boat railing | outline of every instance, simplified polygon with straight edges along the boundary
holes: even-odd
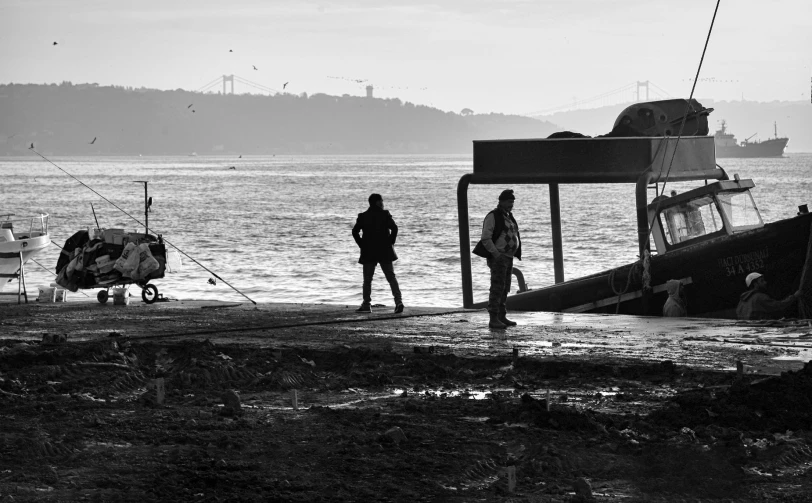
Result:
[[[48,235],[49,214],[44,213],[36,216],[30,216],[18,217],[14,214],[4,214],[0,215],[0,228],[18,232],[27,228],[29,236],[42,235]]]

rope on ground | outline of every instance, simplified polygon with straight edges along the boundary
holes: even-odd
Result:
[[[470,313],[475,311],[469,310],[459,310],[455,311],[447,311],[436,313],[425,313],[409,315],[385,316],[372,318],[327,320],[323,321],[264,326],[255,326],[234,328],[216,329],[202,331],[136,336],[129,337],[130,340],[142,340],[203,335],[214,335],[224,333],[229,333],[251,331],[265,331],[278,329],[325,325],[367,322],[393,320],[434,316],[441,316],[464,313]]]

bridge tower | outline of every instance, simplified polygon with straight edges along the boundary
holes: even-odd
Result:
[[[224,75],[223,76],[223,93],[225,96],[226,92],[226,83],[229,82],[231,83],[231,93],[233,96],[234,92],[234,76],[233,74],[228,76]]]
[[[636,88],[637,99],[636,101],[640,102],[640,88],[643,87],[645,88],[645,93],[646,97],[645,101],[649,101],[649,81],[645,81],[643,82],[637,81],[637,90]]]

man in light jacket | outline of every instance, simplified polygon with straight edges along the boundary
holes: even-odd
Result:
[[[510,289],[514,258],[521,260],[521,243],[518,225],[512,214],[515,198],[513,191],[509,189],[503,191],[499,196],[498,206],[488,214],[484,219],[480,243],[491,256],[487,259],[487,264],[491,271],[488,309],[490,317],[489,328],[501,329],[518,324],[506,318],[506,299]]]
[[[784,299],[780,301],[775,300],[766,293],[767,285],[767,280],[762,274],[754,272],[747,275],[745,280],[748,290],[741,294],[739,303],[736,310],[738,319],[743,320],[754,320],[771,319],[779,317],[800,298],[802,297],[802,292],[800,289]]]
[[[376,266],[379,263],[390,286],[395,302],[394,313],[402,313],[404,308],[398,283],[394,271],[393,262],[398,259],[394,250],[394,246],[398,232],[398,228],[389,211],[384,209],[383,199],[380,194],[372,194],[368,197],[369,207],[366,211],[358,214],[356,223],[352,230],[352,234],[361,251],[359,261],[363,266],[363,302],[357,312],[371,312],[371,285]]]

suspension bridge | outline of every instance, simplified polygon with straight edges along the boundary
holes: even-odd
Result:
[[[221,75],[206,84],[195,90],[195,92],[203,93],[212,92],[216,89],[218,90],[222,83],[222,94],[229,94],[227,84],[230,84],[230,94],[234,94],[234,83],[236,82],[242,86],[246,86],[252,89],[253,91],[257,91],[271,95],[284,92],[280,90],[268,87],[241,77],[236,75]]]
[[[595,108],[633,103],[643,101],[649,101],[673,98],[671,94],[650,81],[635,81],[616,89],[599,94],[590,98],[579,100],[575,99],[571,102],[557,106],[524,114],[523,115],[530,116],[549,115],[558,112]]]

